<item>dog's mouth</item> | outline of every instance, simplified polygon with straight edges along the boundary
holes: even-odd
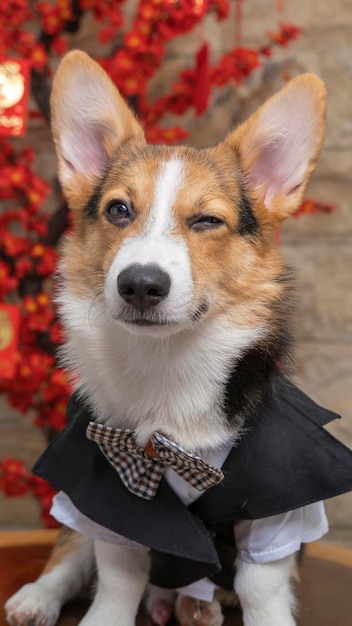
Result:
[[[136,326],[142,327],[163,326],[164,326],[176,323],[164,320],[157,320],[159,321],[142,318],[131,319],[125,318],[119,318],[121,322],[122,321],[129,324]]]
[[[153,327],[173,327],[184,324],[185,319],[178,319],[175,317],[166,316],[155,310],[134,309],[124,308],[119,314],[116,319],[121,322],[136,327],[144,328]],[[195,323],[199,322],[208,311],[210,306],[207,302],[203,301],[198,307],[192,310],[188,318],[191,322]]]
[[[127,308],[121,311],[117,317],[118,321],[131,325],[135,327],[153,327],[173,325],[178,322],[174,319],[170,319],[154,310],[150,311],[141,309],[142,310],[132,309]]]

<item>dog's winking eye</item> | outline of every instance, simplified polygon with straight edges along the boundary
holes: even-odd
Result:
[[[105,217],[113,224],[119,226],[125,226],[131,223],[135,216],[135,212],[130,202],[126,201],[118,200],[112,200],[107,206],[104,212]]]
[[[188,220],[189,227],[193,230],[197,232],[202,232],[208,230],[215,229],[227,223],[224,220],[215,216],[207,215],[196,215]]]

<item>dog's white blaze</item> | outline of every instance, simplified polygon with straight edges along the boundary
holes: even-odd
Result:
[[[148,234],[159,235],[168,233],[172,227],[172,210],[177,194],[181,187],[184,177],[184,163],[179,159],[174,158],[162,163],[156,183],[155,192],[154,205],[148,222],[147,229]]]
[[[117,276],[131,264],[156,264],[170,276],[171,286],[168,296],[158,307],[156,313],[170,322],[180,323],[189,321],[190,311],[192,307],[193,283],[191,265],[187,245],[182,239],[172,234],[173,221],[172,214],[178,193],[182,187],[186,165],[179,159],[171,159],[162,163],[155,184],[155,191],[153,203],[145,230],[140,235],[127,238],[117,253],[111,265],[106,278],[105,289],[105,294],[108,310],[112,318],[118,319],[121,308],[125,306],[123,299],[119,296],[116,286]],[[159,327],[158,334],[164,331],[166,335],[173,332],[173,327],[170,325],[162,330]],[[134,327],[133,332],[141,333],[140,329]]]

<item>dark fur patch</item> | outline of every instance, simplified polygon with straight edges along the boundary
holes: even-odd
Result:
[[[95,190],[91,196],[86,204],[85,209],[85,215],[87,219],[91,221],[96,222],[98,218],[98,211],[100,200],[101,200],[103,187],[112,166],[113,160],[109,160],[103,172],[101,177],[98,181],[95,187]]]
[[[237,229],[238,233],[242,236],[253,235],[257,234],[258,230],[258,222],[255,215],[249,198],[243,188],[241,188],[241,200],[239,210],[238,222]]]
[[[88,220],[92,221],[96,221],[98,217],[98,210],[99,204],[101,197],[102,192],[101,191],[101,184],[99,184],[95,192],[91,196],[88,201],[85,208],[85,214]]]
[[[281,298],[270,305],[275,315],[271,332],[264,340],[260,340],[257,346],[252,347],[245,353],[229,376],[225,389],[224,410],[229,423],[233,423],[237,416],[253,419],[270,396],[275,396],[276,382],[281,379],[282,374],[289,374],[291,369],[293,341],[291,332],[292,302],[293,283],[290,270],[286,268],[285,272],[276,280],[283,285]]]
[[[281,372],[280,363],[280,359],[275,359],[275,356],[269,352],[265,346],[259,346],[248,351],[237,365],[236,369],[231,372],[225,390],[225,413],[229,422],[232,423],[237,416],[253,419],[268,398],[274,391],[276,380]],[[280,355],[280,350],[276,350]]]

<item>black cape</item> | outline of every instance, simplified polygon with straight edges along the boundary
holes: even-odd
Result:
[[[223,465],[224,479],[220,484],[208,490],[187,508],[162,478],[155,500],[150,501],[135,496],[124,486],[116,472],[101,452],[97,444],[86,438],[86,424],[95,417],[76,393],[71,397],[68,409],[69,424],[55,438],[33,468],[33,472],[67,494],[76,507],[85,515],[102,526],[151,548],[150,582],[163,587],[176,588],[208,576],[224,587],[232,588],[234,570],[233,522],[242,519],[257,519],[285,512],[350,491],[352,487],[352,452],[322,427],[339,416],[319,406],[285,379],[279,387],[279,392],[261,409],[237,447],[233,448]]]

